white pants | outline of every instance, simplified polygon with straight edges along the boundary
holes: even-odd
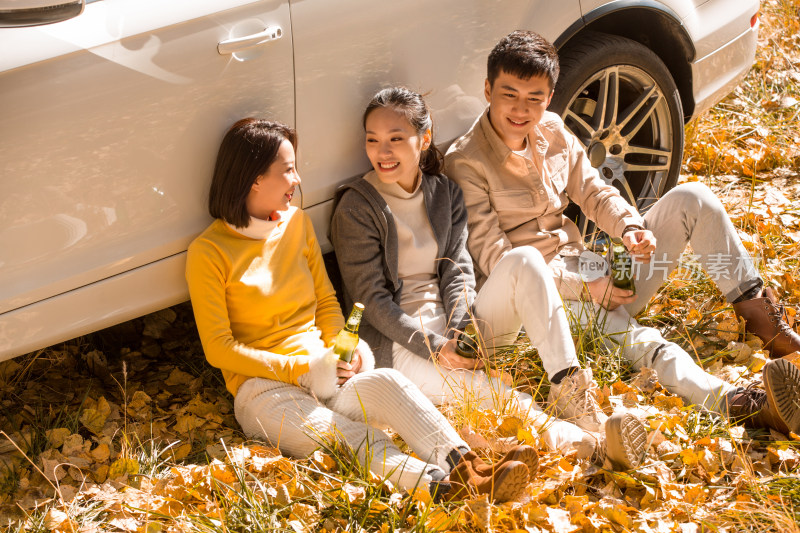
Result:
[[[481,289],[475,301],[474,312],[485,343],[490,350],[513,344],[523,324],[537,349],[549,375],[572,366],[579,366],[565,311],[549,269],[539,251],[528,246],[511,251],[502,259]],[[425,395],[438,405],[448,401],[484,409],[509,407],[520,416],[528,418],[548,448],[563,452],[585,448],[586,436],[584,431],[574,424],[546,415],[528,394],[513,390],[498,379],[487,376],[485,372],[461,369],[444,369],[428,358],[420,357],[395,342],[393,346],[393,365],[419,387]],[[447,319],[443,308],[432,311],[421,311],[419,317],[422,329],[445,334],[447,329]]]
[[[673,189],[655,203],[644,216],[645,227],[653,232],[657,240],[656,252],[649,264],[634,263],[637,298],[635,302],[609,312],[594,304],[575,301],[566,302],[584,327],[592,319],[612,338],[608,341],[622,346],[621,354],[637,368],[644,366],[656,369],[661,384],[671,392],[681,396],[689,402],[725,414],[726,410],[725,396],[731,393],[735,387],[705,372],[695,361],[693,357],[677,345],[666,341],[658,330],[640,325],[630,316],[641,311],[675,268],[681,255],[689,244],[701,265],[717,284],[728,301],[732,301],[755,285],[759,279],[758,273],[721,203],[709,188],[699,183],[687,183]],[[578,263],[571,258],[561,258],[571,270],[577,271]]]
[[[265,439],[287,455],[298,458],[308,457],[323,441],[339,438],[357,452],[358,460],[375,474],[386,477],[405,491],[419,485],[426,487],[432,480],[430,472],[440,470],[442,474],[450,473],[446,455],[459,446],[468,447],[445,418],[419,390],[415,385],[395,370],[384,368],[358,374],[346,382],[332,398],[324,405],[302,388],[291,384],[260,378],[251,378],[240,387],[235,398],[235,415],[247,437]],[[421,460],[402,453],[379,427],[392,427]]]
[[[643,326],[630,316],[626,308],[621,306],[610,312],[597,304],[572,300],[567,302],[576,321],[580,323],[582,328],[587,328],[593,323],[605,334],[604,341],[610,350],[619,349],[622,356],[630,362],[636,370],[646,367],[654,369],[662,386],[671,392],[682,397],[689,404],[697,404],[720,413],[726,413],[725,396],[736,388],[709,374],[698,365],[691,355],[674,343],[666,341],[658,329]]]
[[[535,247],[523,246],[512,250],[499,261],[481,288],[475,300],[474,311],[483,339],[489,349],[513,345],[523,325],[532,345],[536,348],[549,377],[566,368],[580,366],[572,339],[568,320],[561,297],[552,277],[552,273],[540,252]]]

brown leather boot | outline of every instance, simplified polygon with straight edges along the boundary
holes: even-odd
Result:
[[[763,390],[756,388],[758,383],[753,384],[735,394],[729,401],[729,418],[736,423],[743,423],[746,427],[757,428],[771,428],[788,435],[789,432],[800,433],[800,368],[785,359],[769,360],[762,370]]]
[[[744,318],[747,331],[759,337],[764,343],[765,348],[769,350],[772,358],[779,358],[800,350],[800,336],[787,324],[784,306],[779,303],[772,290],[767,287],[760,297],[747,300],[733,304],[734,311],[740,316]]]
[[[445,496],[448,501],[462,500],[471,495],[488,494],[489,498],[497,502],[515,501],[521,497],[529,481],[529,475],[527,467],[519,461],[509,461],[494,468],[492,473],[487,476],[479,476],[472,467],[472,463],[467,459],[462,459],[449,475],[450,489]]]
[[[519,461],[527,466],[530,478],[534,477],[538,471],[539,465],[539,457],[536,448],[526,445],[518,445],[510,449],[503,458],[493,465],[485,463],[478,455],[471,451],[464,456],[466,460],[470,461],[473,468],[476,473],[481,476],[488,476],[492,474],[493,470],[510,461]]]

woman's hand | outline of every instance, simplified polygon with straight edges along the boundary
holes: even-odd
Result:
[[[623,243],[626,247],[632,257],[638,261],[644,263],[649,263],[656,249],[656,239],[654,235],[650,230],[644,229],[636,229],[625,233],[622,238]]]
[[[614,286],[610,276],[606,276],[586,283],[586,287],[593,302],[597,303],[606,309],[613,310],[622,305],[634,302],[636,297],[633,291],[619,288]]]
[[[341,360],[337,361],[337,381],[338,385],[342,385],[349,379],[358,373],[362,365],[362,358],[358,345],[353,353],[350,363]]]
[[[449,339],[442,347],[438,353],[438,361],[441,366],[446,369],[479,369],[485,367],[481,358],[466,358],[461,356],[456,353],[455,348],[457,343],[456,339]]]
[[[337,364],[336,374],[337,376],[337,384],[342,385],[349,379],[357,373],[353,369],[352,364],[338,359]],[[355,353],[353,358],[355,360]]]

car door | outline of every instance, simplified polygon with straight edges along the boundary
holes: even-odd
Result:
[[[128,316],[117,316],[111,324],[186,299],[181,260],[189,242],[211,221],[206,210],[208,186],[221,136],[236,119],[255,115],[294,124],[294,90],[290,14],[287,0],[193,0],[189,2],[165,2],[161,0],[102,0],[89,3],[78,17],[51,25],[0,30],[0,315],[0,356],[4,343],[19,344],[19,336],[35,335],[39,343],[54,328],[77,333],[84,323],[87,330],[97,329],[97,317],[87,318],[85,309],[74,309],[73,324],[50,325],[42,331],[22,330],[20,324],[40,321],[47,313],[24,314],[20,311],[129,272],[142,272],[163,261],[172,261],[165,295],[155,302],[146,282],[117,302],[95,303],[110,314],[129,306]]]
[[[297,120],[300,142],[299,164],[302,177],[303,207],[311,216],[324,249],[330,249],[326,235],[332,207],[330,200],[338,183],[369,170],[369,164],[364,153],[361,116],[367,103],[377,90],[393,84],[404,85],[425,95],[432,110],[436,140],[445,148],[454,139],[464,133],[487,105],[483,93],[488,53],[501,37],[516,29],[533,29],[552,41],[581,17],[579,1],[554,2],[547,0],[456,0],[385,2],[365,0],[303,0],[292,4],[292,18],[294,31]]]

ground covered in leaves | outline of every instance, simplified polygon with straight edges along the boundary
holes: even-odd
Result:
[[[0,527],[13,531],[122,531],[149,533],[180,531],[622,531],[798,531],[800,518],[800,437],[764,431],[747,431],[684,405],[679,398],[664,391],[650,371],[635,373],[589,331],[577,332],[581,358],[595,370],[605,408],[634,409],[650,427],[648,457],[638,469],[621,474],[540,449],[542,467],[520,503],[493,505],[480,498],[446,506],[432,505],[426,489],[407,494],[360,469],[346,448],[326,446],[306,460],[290,460],[266,444],[244,440],[232,413],[232,402],[219,373],[205,364],[188,303],[79,339],[0,364]],[[719,194],[767,282],[793,307],[800,303],[798,248],[800,240],[800,134],[796,125],[800,106],[800,31],[797,0],[768,0],[762,4],[762,36],[756,66],[734,95],[689,127],[683,180],[703,180]],[[758,340],[748,336],[707,275],[696,267],[689,252],[682,266],[639,319],[660,328],[694,355],[709,371],[730,382],[745,385],[756,381],[767,356]],[[523,422],[499,410],[478,411],[461,406],[447,406],[445,412],[466,439],[485,457],[497,457],[514,442],[539,443]],[[533,351],[523,342],[497,365],[538,397],[546,397],[547,381]]]

